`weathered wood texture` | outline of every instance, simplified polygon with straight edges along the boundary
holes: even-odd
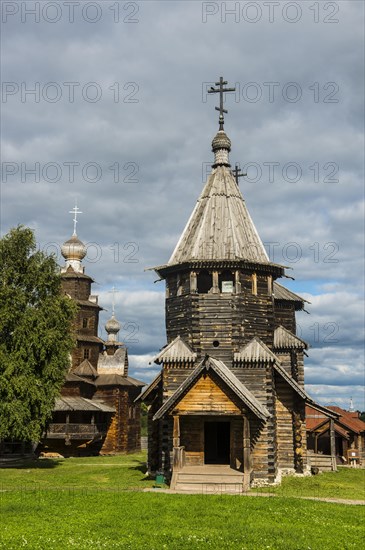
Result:
[[[176,408],[176,414],[202,414],[206,413],[213,414],[240,414],[241,410],[235,402],[237,400],[234,396],[233,392],[229,389],[225,391],[219,387],[219,381],[214,379],[210,376],[202,376],[182,399],[178,404]]]
[[[257,295],[252,294],[252,282],[250,274],[240,273],[241,293],[197,294],[183,294],[179,296],[169,293],[169,297],[166,301],[166,322],[168,343],[179,335],[201,356],[208,354],[224,361],[230,367],[232,363],[232,352],[237,352],[255,336],[261,338],[266,345],[273,346],[273,332],[275,325],[273,297],[268,292],[268,276],[257,276],[258,285]]]
[[[281,325],[287,329],[294,334],[296,334],[295,304],[288,301],[275,300],[275,328]]]

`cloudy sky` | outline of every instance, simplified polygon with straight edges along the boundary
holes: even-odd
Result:
[[[144,269],[167,262],[205,181],[212,158],[210,143],[217,129],[216,97],[207,95],[206,89],[222,75],[237,91],[227,96],[226,130],[232,141],[231,159],[248,172],[239,182],[252,216],[272,260],[291,267],[284,284],[311,302],[298,317],[299,334],[312,345],[306,365],[307,391],[321,403],[348,407],[352,396],[356,407],[364,411],[363,321],[363,45],[363,3],[356,0],[329,2],[203,2],[107,1],[87,2],[81,1],[2,2],[2,153],[1,234],[20,223],[34,228],[40,249],[57,254],[61,264],[60,245],[72,234],[72,208],[76,201],[83,214],[79,216],[78,235],[88,246],[85,268],[95,280],[94,291],[105,310],[101,315],[100,336],[105,336],[103,325],[111,312],[111,287],[116,286],[116,313],[123,326],[121,336],[129,347],[132,374],[148,382],[158,372],[150,359],[166,343],[164,323],[164,288],[155,273]]]

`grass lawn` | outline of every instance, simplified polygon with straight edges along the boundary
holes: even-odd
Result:
[[[153,482],[145,477],[146,467],[145,463],[146,459],[145,453],[140,453],[129,455],[115,456],[72,458],[58,460],[52,459],[42,459],[22,462],[21,467],[0,468],[0,489],[24,489],[37,487],[41,489],[67,487],[73,488],[124,489],[140,489],[153,486]]]
[[[50,550],[110,548],[158,550],[163,549],[247,549],[251,550],[272,549],[294,550],[309,549],[315,550],[358,549],[362,547],[364,536],[363,522],[365,513],[364,507],[301,500],[290,496],[271,498],[207,495],[178,495],[145,493],[140,490],[153,485],[144,476],[144,454],[116,457],[76,458],[57,462],[44,460],[39,463],[26,463],[20,468],[0,469],[0,509],[1,515],[0,548],[15,550],[21,548]],[[342,496],[349,490],[353,482],[350,474],[358,475],[360,470],[350,470],[346,473],[332,474],[341,484]],[[326,485],[328,473],[312,478]],[[290,482],[306,482],[311,480],[292,478]]]
[[[262,488],[259,492],[269,492],[278,496],[293,497],[303,496],[360,500],[365,500],[365,470],[342,467],[339,467],[338,472],[325,472],[315,476],[301,478],[291,477],[284,477],[280,486],[273,488]]]

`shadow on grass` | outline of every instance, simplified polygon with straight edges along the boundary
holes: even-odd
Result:
[[[60,465],[60,464],[65,461],[57,459],[39,459],[35,458],[33,459],[29,459],[9,460],[9,462],[0,462],[0,469],[45,469],[52,469]]]
[[[139,481],[142,482],[150,482],[150,481],[155,479],[155,477],[148,474],[147,473],[147,466],[146,462],[142,461],[141,461],[133,467],[127,468],[132,471],[137,471],[144,475],[143,476]]]

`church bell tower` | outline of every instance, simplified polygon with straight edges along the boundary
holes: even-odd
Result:
[[[285,267],[270,261],[246,206],[238,185],[239,169],[232,170],[230,160],[231,142],[224,129],[223,94],[233,90],[222,77],[209,92],[219,94],[219,128],[212,142],[213,159],[212,170],[181,236],[168,262],[154,269],[166,283],[166,322],[167,344],[154,359],[161,367],[160,375],[139,396],[149,407],[148,467],[150,471],[162,470],[172,475],[171,486],[177,489],[185,487],[188,479],[194,486],[199,470],[201,485],[212,465],[219,466],[239,486],[247,489],[250,485],[273,482],[284,471],[303,472],[306,466],[305,402],[320,409],[304,391],[304,351],[308,345],[295,334],[295,312],[304,308],[304,300],[275,281],[285,275]]]

